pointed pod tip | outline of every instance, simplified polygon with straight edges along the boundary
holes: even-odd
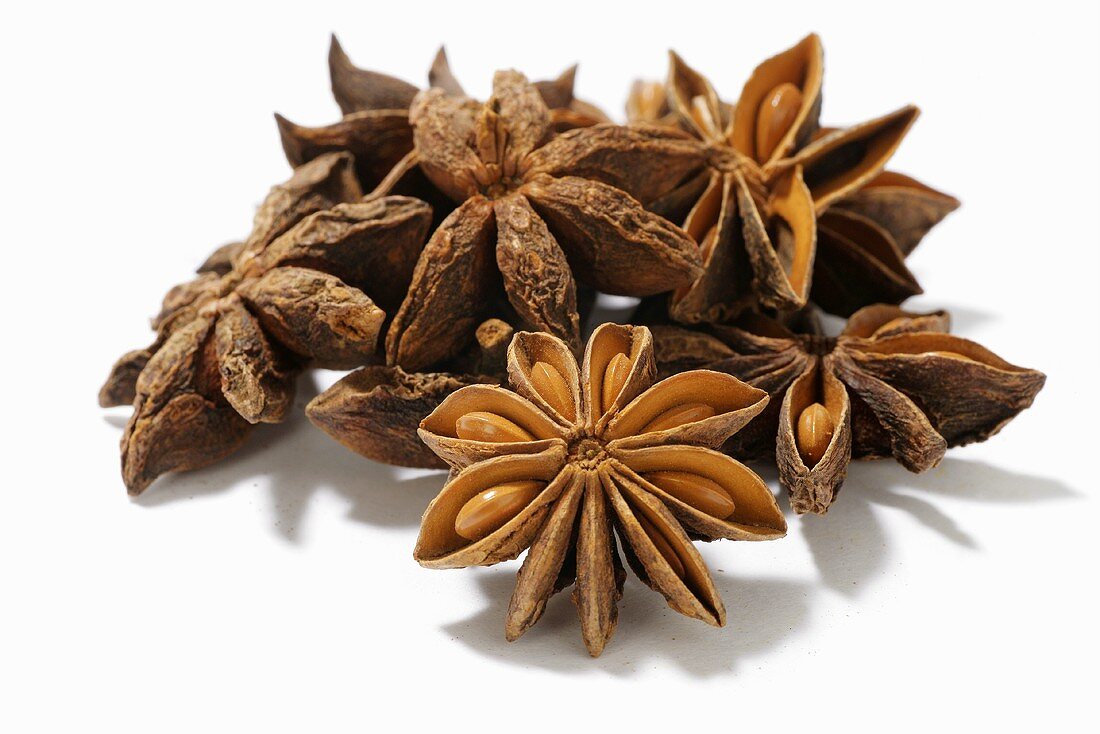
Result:
[[[347,56],[343,49],[341,44],[335,32],[330,33],[329,56],[330,63],[337,61],[347,61]]]

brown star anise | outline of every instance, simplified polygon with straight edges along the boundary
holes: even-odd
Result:
[[[394,166],[413,149],[412,129],[409,123],[408,110],[420,89],[393,76],[355,67],[333,34],[328,57],[332,93],[344,116],[338,123],[317,127],[297,125],[277,113],[276,118],[285,154],[291,166],[298,166],[323,153],[335,151],[349,151],[355,156],[361,183],[366,191],[373,189]],[[573,91],[576,69],[575,65],[555,79],[533,83],[550,110],[552,124],[558,131],[609,121],[606,115],[594,106],[575,98]],[[445,50],[440,48],[431,66],[428,76],[430,87],[442,89],[448,95],[461,98],[466,96],[450,69]],[[396,190],[437,203],[413,170]]]
[[[920,472],[937,465],[948,448],[986,440],[1030,405],[1046,380],[1041,372],[1012,365],[976,343],[946,333],[950,321],[946,313],[912,314],[890,304],[866,307],[852,316],[839,337],[828,337],[815,333],[794,333],[776,321],[757,315],[746,316],[733,325],[709,327],[709,334],[673,327],[654,327],[657,357],[662,374],[701,367],[728,372],[769,393],[778,409],[770,410],[724,448],[742,458],[761,458],[773,445],[781,479],[797,512],[826,513],[842,485],[850,459],[893,457],[909,471]]]
[[[811,298],[828,311],[845,315],[873,302],[898,303],[921,290],[903,259],[929,228],[959,205],[955,200],[898,174],[879,175],[919,113],[911,106],[842,131],[818,128],[824,55],[817,35],[810,35],[797,45],[759,65],[745,85],[735,106],[722,103],[708,80],[673,53],[664,96],[651,85],[635,84],[627,110],[633,120],[669,122],[669,116],[703,143],[709,152],[707,165],[666,196],[646,204],[682,225],[702,248],[705,272],[697,281],[674,292],[670,300],[671,315],[682,322],[721,322],[755,306],[780,311],[798,311]]]
[[[364,202],[348,153],[330,153],[298,168],[288,182],[274,188],[258,211],[252,234],[244,244],[220,251],[199,277],[170,291],[153,325],[158,335],[152,346],[126,354],[115,366],[99,397],[104,407],[133,401],[134,411],[122,439],[122,475],[131,494],[139,494],[161,473],[197,468],[218,460],[241,445],[253,423],[282,421],[292,401],[295,376],[305,363],[334,368],[352,367],[374,360],[385,314],[361,288],[369,290],[379,304],[393,308],[403,297],[417,254],[431,223],[431,208],[416,199],[394,196]]]
[[[583,638],[590,655],[599,655],[615,628],[624,575],[615,536],[640,579],[664,596],[673,610],[720,627],[725,621],[725,610],[693,539],[767,540],[784,536],[786,524],[771,492],[755,473],[715,449],[765,407],[767,395],[724,373],[701,370],[682,373],[655,384],[651,334],[647,328],[604,324],[591,336],[580,369],[568,344],[546,333],[517,333],[508,352],[508,370],[515,392],[492,386],[466,386],[451,395],[421,423],[420,434],[427,445],[454,468],[450,479],[425,512],[414,556],[426,568],[448,568],[496,564],[529,551],[519,573],[506,620],[506,639],[515,640],[539,620],[549,596],[575,582],[573,599],[578,608]]]
[[[549,110],[536,89],[517,71],[502,71],[495,74],[492,98],[483,105],[433,89],[420,94],[410,111],[416,150],[388,178],[398,180],[407,166],[417,165],[433,184],[460,205],[437,228],[421,254],[408,295],[386,335],[388,361],[415,372],[452,356],[470,341],[474,328],[498,306],[501,290],[520,325],[556,335],[579,349],[579,321],[575,281],[611,294],[639,296],[655,294],[692,282],[700,273],[697,245],[680,228],[645,210],[633,196],[649,197],[666,189],[703,160],[699,147],[675,131],[603,125],[573,130],[554,138]]]

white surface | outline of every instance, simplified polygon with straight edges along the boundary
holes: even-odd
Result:
[[[855,7],[791,2],[705,11],[700,3],[642,4],[628,17],[588,2],[501,5],[401,3],[370,13],[372,3],[263,5],[246,8],[224,3],[100,8],[88,3],[3,11],[0,45],[4,71],[3,170],[5,479],[0,501],[0,731],[353,731],[382,724],[479,723],[495,728],[568,730],[584,722],[690,722],[690,730],[983,728],[1081,730],[1096,686],[1096,390],[1099,173],[1097,5],[1045,2],[1041,10],[931,2]],[[437,44],[446,41],[456,73],[472,93],[485,93],[494,66],[513,65],[541,78],[580,60],[579,94],[617,112],[635,75],[663,76],[666,47],[675,47],[731,98],[756,63],[816,29],[826,43],[825,122],[856,122],[913,101],[925,111],[891,166],[960,196],[965,205],[929,236],[910,261],[928,293],[910,305],[953,310],[957,332],[1050,376],[1034,407],[987,444],[951,452],[939,468],[917,477],[890,463],[858,464],[827,518],[792,519],[788,539],[762,544],[715,543],[702,548],[729,610],[730,626],[719,631],[671,613],[657,594],[628,581],[618,631],[601,659],[587,658],[567,594],[554,598],[545,619],[517,644],[504,643],[501,625],[516,565],[442,573],[420,569],[410,558],[420,512],[443,480],[377,466],[339,447],[302,419],[258,431],[243,452],[216,468],[159,481],[138,501],[128,501],[117,472],[117,444],[126,411],[99,411],[95,392],[117,354],[147,341],[146,323],[166,287],[185,278],[215,245],[242,235],[267,187],[287,176],[270,112],[310,125],[335,120],[324,60],[332,29],[356,62],[421,83]],[[299,407],[316,391],[305,380]]]

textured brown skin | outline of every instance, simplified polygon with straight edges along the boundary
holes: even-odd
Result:
[[[820,217],[818,232],[818,258],[815,263],[812,296],[815,303],[827,312],[848,317],[869,303],[899,304],[908,298],[924,291],[904,263],[904,255],[888,232],[866,217],[839,209],[833,209]]]
[[[473,329],[491,313],[502,286],[520,327],[551,330],[577,346],[580,319],[573,271],[594,274],[581,285],[595,285],[612,294],[645,295],[687,283],[699,273],[698,250],[684,232],[647,211],[632,196],[598,181],[569,175],[571,155],[577,164],[624,182],[644,182],[651,192],[669,190],[678,182],[666,180],[673,157],[651,156],[655,139],[683,146],[684,139],[667,133],[618,131],[600,127],[569,133],[571,144],[553,149],[551,116],[541,94],[516,71],[497,72],[492,99],[484,105],[452,97],[441,87],[419,94],[411,108],[417,166],[437,188],[460,204],[439,226],[421,255],[409,293],[387,334],[387,360],[411,370],[430,369],[457,355],[470,342]],[[700,158],[697,146],[689,149],[694,167]]]
[[[122,473],[130,495],[140,494],[156,477],[165,472],[195,469],[216,462],[236,449],[246,438],[251,425],[227,403],[221,392],[221,382],[211,340],[213,325],[210,319],[198,319],[175,333],[149,362],[137,380],[134,410],[122,438]]]
[[[250,423],[274,423],[282,421],[293,403],[298,366],[295,360],[268,340],[257,320],[238,298],[232,298],[220,305],[215,327],[214,342],[223,395],[233,408]]]
[[[243,256],[256,254],[263,251],[272,241],[310,214],[328,209],[339,203],[358,200],[364,193],[355,175],[353,157],[344,151],[322,155],[297,168],[288,182],[273,187],[257,211],[254,219],[252,232],[246,241]]]
[[[196,274],[213,273],[220,276],[229,273],[244,246],[244,242],[230,242],[215,249],[196,270]]]
[[[563,567],[571,549],[575,546],[574,525],[569,519],[577,517],[580,502],[586,495],[584,477],[576,477],[564,493],[531,545],[531,551],[525,559],[518,573],[514,592],[509,604],[505,626],[505,637],[510,642],[515,641],[541,618],[549,598],[563,587],[558,587],[559,571]],[[571,585],[575,578],[575,574],[565,586]]]
[[[136,409],[123,441],[124,478],[132,494],[142,491],[159,473],[194,468],[222,458],[241,444],[251,423],[282,421],[292,404],[295,377],[305,362],[337,367],[352,367],[374,361],[385,315],[365,294],[330,272],[344,271],[396,302],[432,216],[426,204],[398,196],[334,207],[333,196],[361,198],[357,183],[348,184],[350,156],[331,153],[302,166],[287,183],[274,188],[257,215],[255,229],[244,248],[226,258],[231,268],[220,275],[221,265],[170,291],[154,324],[158,334],[151,347],[126,354],[115,366],[100,394],[103,404],[116,404],[130,397]],[[311,211],[328,201],[325,211]]]
[[[244,282],[238,291],[268,333],[275,339],[302,357],[312,359],[316,365],[335,369],[355,367],[372,359],[385,316],[364,293],[345,284],[337,278],[311,269],[279,266],[257,280]]]
[[[860,190],[853,193],[836,204],[837,208],[864,216],[876,222],[890,233],[902,253],[907,255],[913,251],[930,229],[961,205],[958,199],[938,191],[908,177],[892,171],[885,171]]]
[[[106,408],[132,404],[136,396],[136,382],[138,377],[147,364],[153,353],[150,349],[137,349],[126,353],[120,357],[112,367],[108,377],[99,391],[98,401],[100,406]]]
[[[399,364],[411,371],[422,370],[455,354],[468,342],[470,334],[483,319],[488,305],[485,294],[494,292],[498,278],[493,261],[493,246],[495,238],[495,223],[492,202],[482,196],[467,201],[442,223],[425,246],[415,268],[408,294],[394,318],[386,337],[387,358],[391,364]]]
[[[693,539],[769,540],[783,536],[787,526],[771,492],[751,471],[713,450],[767,403],[763,393],[720,373],[684,373],[656,386],[652,341],[647,329],[605,323],[594,332],[579,366],[568,344],[546,333],[517,332],[509,350],[508,371],[515,393],[504,388],[467,387],[449,396],[421,424],[420,433],[426,444],[455,469],[445,486],[427,508],[413,556],[429,569],[495,564],[527,552],[509,607],[504,634],[514,641],[539,619],[550,596],[572,583],[584,642],[591,656],[599,655],[614,631],[625,575],[615,537],[644,582],[663,595],[675,611],[720,627],[726,614]],[[454,520],[464,505],[486,487],[525,478],[547,483],[529,504],[486,537],[473,542],[457,534]],[[726,518],[714,518],[649,484],[638,472],[673,468],[721,478],[738,510]],[[455,418],[473,410],[513,416],[536,440],[499,444],[457,438]],[[565,417],[540,396],[530,370],[539,361],[555,366],[570,387],[577,415]],[[641,432],[659,415],[687,400],[709,400],[715,416],[661,431]],[[619,392],[606,406],[601,397],[604,372],[617,354],[626,354],[631,362]],[[689,571],[682,579],[657,548],[635,513],[642,513]]]
[[[337,123],[316,127],[298,125],[276,113],[275,118],[285,155],[290,165],[297,167],[326,153],[344,151],[351,153],[355,157],[357,175],[362,186],[366,189],[375,187],[385,176],[412,148],[412,135],[408,120],[407,106],[396,109],[380,109],[350,113]]]
[[[381,109],[407,109],[418,90],[415,86],[390,76],[356,67],[350,60],[334,33],[331,37],[328,58],[332,93],[344,115],[362,111]]]
[[[279,266],[312,267],[339,275],[344,282],[365,292],[384,310],[396,310],[405,296],[418,258],[432,222],[432,208],[420,200],[407,197],[392,196],[380,199],[339,204],[305,219],[273,242],[253,263],[258,273]],[[386,278],[376,277],[385,272]]]
[[[579,518],[576,542],[577,556],[588,560],[577,565],[576,580],[572,597],[577,607],[584,642],[590,656],[598,657],[615,630],[618,620],[618,603],[621,598],[625,575],[616,547],[606,496],[599,485],[599,479],[593,472],[586,476],[586,486]]]
[[[619,295],[645,296],[663,292],[689,282],[701,273],[697,249],[682,230],[661,217],[646,212],[626,193],[607,185],[572,176],[565,176],[555,179],[537,179],[523,188],[536,210],[556,234],[557,241],[567,254],[579,280],[604,292]]]
[[[629,127],[605,124],[590,129],[586,132],[572,131],[562,134],[529,156],[525,164],[528,174],[544,173],[553,176],[570,175],[601,182],[619,189],[645,204],[669,193],[671,187],[701,169],[706,163],[705,149],[685,134],[678,131],[643,124]],[[645,166],[634,165],[639,158],[645,158]]]
[[[767,412],[749,427],[747,440],[729,441],[723,450],[742,458],[758,458],[765,445],[765,433],[752,433],[755,427],[772,428],[780,479],[791,495],[792,507],[798,512],[825,513],[843,483],[849,458],[893,458],[910,471],[922,472],[938,464],[947,448],[988,439],[1031,404],[1046,380],[1042,372],[1013,366],[977,344],[945,334],[949,321],[946,313],[910,314],[894,306],[881,304],[864,308],[852,315],[844,332],[834,340],[792,333],[777,323],[759,319],[745,328],[716,327],[704,341],[687,330],[666,327],[655,332],[662,372],[673,372],[685,363],[685,345],[698,343],[716,359],[705,367],[734,375],[765,391],[783,407],[774,418]],[[788,404],[793,382],[820,363],[822,368],[842,383],[847,394],[832,444],[818,465],[806,467],[795,446],[794,427],[798,417]],[[725,357],[711,339],[717,339],[737,356]],[[970,360],[940,356],[934,352],[952,352],[964,355]]]
[[[421,442],[416,434],[417,425],[448,395],[466,385],[492,382],[492,378],[463,375],[420,373],[409,374],[396,367],[366,367],[351,373],[312,400],[306,407],[306,414],[313,424],[353,451],[374,460],[393,465],[426,468],[441,468],[447,466]]]
[[[523,320],[537,328],[560,337],[576,350],[580,345],[580,328],[575,284],[565,255],[557,245],[542,219],[534,212],[526,198],[519,194],[493,202],[497,229],[496,261],[504,282],[509,301]]]

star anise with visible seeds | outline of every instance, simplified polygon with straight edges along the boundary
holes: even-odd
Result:
[[[705,272],[694,284],[679,289],[669,298],[672,317],[685,322],[722,322],[754,306],[783,312],[801,309],[810,298],[831,312],[847,315],[867,304],[879,302],[898,303],[921,289],[905,265],[899,237],[910,250],[928,229],[958,205],[958,201],[901,176],[878,176],[919,113],[911,106],[846,130],[823,131],[818,128],[824,55],[817,35],[810,35],[794,47],[760,64],[746,83],[735,106],[722,103],[708,80],[672,53],[665,99],[650,85],[636,84],[628,108],[633,120],[660,121],[670,114],[708,147],[708,164],[673,192],[646,205],[682,224],[702,248]],[[860,194],[875,181],[892,190]]]
[[[507,640],[515,640],[538,621],[551,594],[573,584],[584,643],[592,656],[600,654],[614,630],[625,575],[615,539],[640,579],[664,596],[673,610],[717,626],[725,623],[725,610],[693,539],[768,540],[784,536],[786,524],[774,498],[760,478],[732,458],[713,450],[766,406],[767,395],[722,372],[688,371],[655,384],[651,334],[647,328],[604,324],[591,336],[580,369],[568,344],[548,334],[521,332],[513,340],[508,353],[509,378],[516,392],[490,386],[466,386],[451,395],[421,423],[420,434],[428,446],[455,469],[425,513],[414,556],[425,567],[446,568],[496,564],[529,551],[518,575],[505,626]]]
[[[217,461],[240,446],[253,423],[282,421],[292,401],[296,374],[305,363],[337,368],[356,366],[374,360],[385,314],[358,286],[367,287],[379,304],[391,307],[400,302],[431,219],[431,207],[414,199],[393,196],[366,202],[353,173],[351,155],[331,153],[300,167],[287,183],[274,188],[258,211],[252,236],[231,254],[219,253],[207,273],[170,291],[154,324],[158,337],[151,347],[127,354],[117,363],[100,396],[103,406],[132,401],[135,409],[122,438],[123,477],[131,494],[139,494],[161,473],[196,468]]]
[[[950,321],[946,313],[912,314],[891,305],[872,305],[855,313],[838,337],[794,333],[774,320],[748,315],[734,325],[712,326],[709,334],[673,327],[654,327],[657,358],[662,374],[703,367],[730,373],[769,393],[775,406],[724,448],[741,458],[759,458],[774,446],[782,484],[789,490],[792,507],[798,512],[826,513],[842,485],[850,459],[893,457],[909,471],[920,472],[937,465],[948,448],[986,440],[1031,404],[1046,380],[1041,372],[1012,365],[978,344],[946,333]]]
[[[681,229],[644,209],[631,194],[654,195],[666,189],[702,160],[699,148],[681,134],[655,129],[633,129],[610,125],[579,129],[553,137],[549,110],[536,89],[519,72],[505,71],[495,74],[493,97],[483,105],[447,96],[440,88],[421,93],[411,110],[416,148],[404,165],[416,164],[433,183],[460,205],[437,228],[420,256],[408,295],[386,335],[388,361],[415,372],[453,356],[469,341],[475,326],[492,313],[494,299],[501,290],[523,326],[554,334],[579,349],[579,323],[575,280],[608,293],[637,296],[656,294],[690,282],[700,274],[697,247]],[[390,177],[400,177],[401,166]]]
[[[355,155],[361,183],[366,191],[373,189],[394,166],[413,149],[412,129],[408,119],[408,110],[419,89],[413,85],[388,75],[355,67],[333,34],[329,54],[329,65],[332,93],[344,115],[343,119],[331,125],[312,127],[298,125],[277,114],[276,119],[285,153],[291,166],[298,166],[325,152],[347,151]],[[592,105],[575,98],[573,92],[576,69],[575,65],[553,80],[535,82],[534,85],[549,108],[554,129],[563,130],[609,121],[605,114]],[[430,87],[442,89],[448,95],[461,98],[466,96],[450,69],[445,51],[441,47],[431,66],[428,77]],[[415,171],[411,171],[395,190],[437,203]]]

